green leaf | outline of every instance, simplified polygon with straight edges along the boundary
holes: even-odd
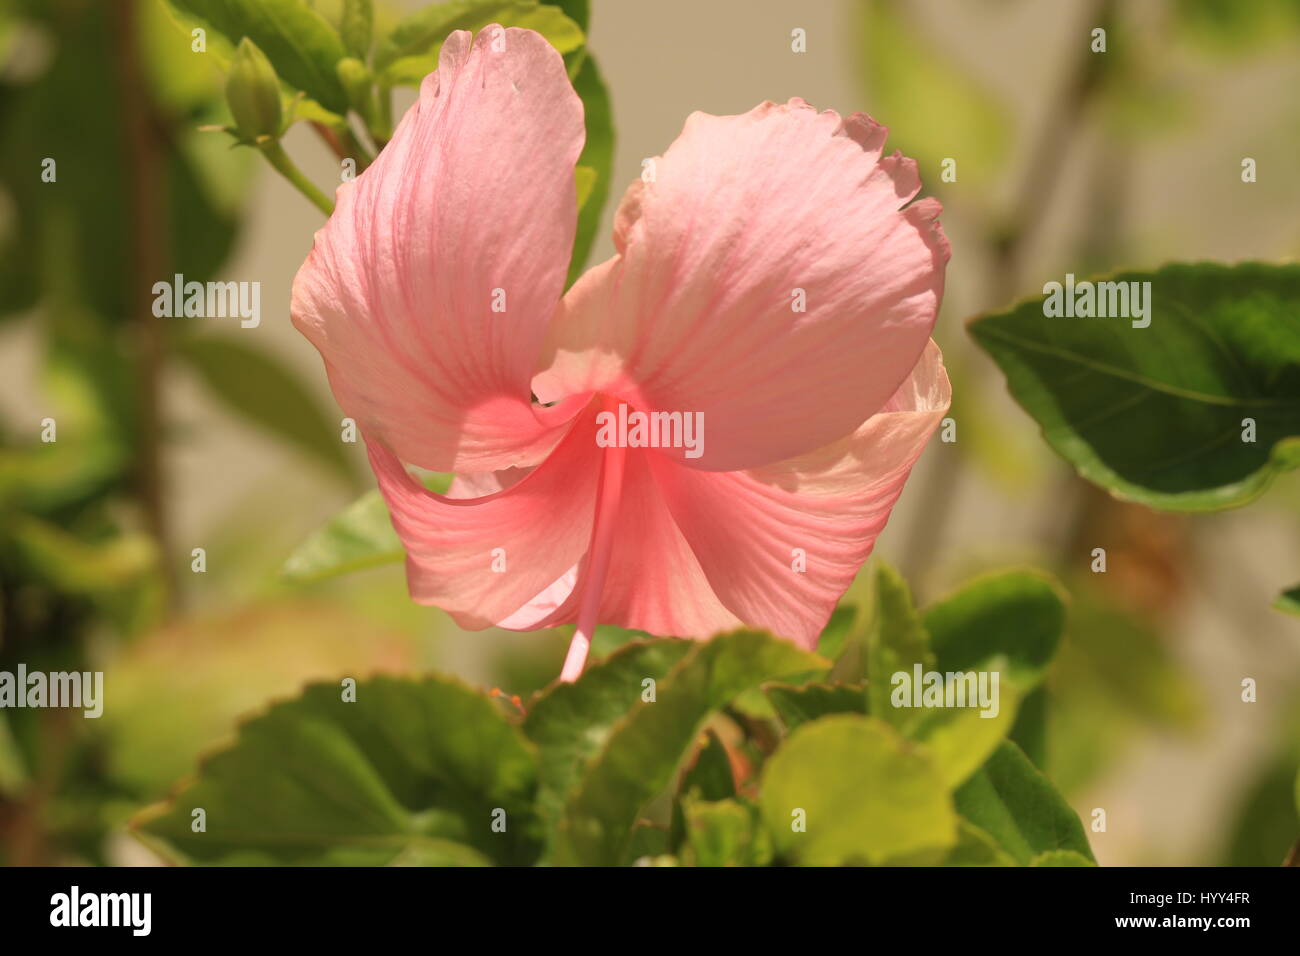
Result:
[[[867,633],[867,656],[869,712],[905,732],[921,719],[922,712],[912,708],[896,708],[891,704],[892,676],[903,671],[910,677],[918,663],[923,671],[929,670],[934,662],[927,633],[913,604],[908,586],[894,569],[882,563],[875,570],[875,595],[870,626]]]
[[[346,113],[348,106],[347,96],[337,76],[335,65],[348,54],[337,31],[303,0],[168,0],[172,5],[209,25],[235,45],[243,37],[248,37],[262,49],[284,81],[305,93],[333,112]]]
[[[1289,614],[1300,616],[1300,585],[1296,585],[1279,594],[1272,606],[1276,609]]]
[[[1016,743],[1033,763],[1042,770],[1046,766],[1047,754],[1047,719],[1049,708],[1049,694],[1045,684],[1040,684],[1021,701],[1016,717],[1016,721],[1009,735],[1009,739]]]
[[[327,424],[326,413],[294,372],[266,353],[249,347],[228,336],[193,335],[177,341],[178,352],[226,405],[252,423],[308,453],[350,484],[355,480],[355,474],[337,429]]]
[[[57,590],[83,596],[111,596],[132,586],[157,566],[157,551],[151,539],[141,534],[124,534],[100,541],[87,541],[53,524],[28,515],[16,514],[6,516],[6,531],[17,554],[35,577],[48,582]]]
[[[1015,744],[1004,741],[989,760],[955,794],[956,809],[962,816],[991,835],[1003,849],[1022,864],[1028,864],[1041,853],[1057,850],[1073,850],[1089,860],[1094,860],[1083,826],[1078,817],[1044,775],[1036,769]]]
[[[854,625],[856,623],[858,610],[856,606],[851,604],[842,604],[836,607],[818,640],[817,653],[831,660],[837,660],[845,650]]]
[[[374,70],[387,84],[418,84],[423,77],[437,68],[438,52],[448,35],[457,30],[468,30],[475,33],[492,24],[530,29],[539,33],[562,54],[573,52],[585,44],[583,29],[555,6],[540,4],[534,0],[454,0],[424,7],[399,22],[377,48],[374,59]]]
[[[1069,850],[1057,850],[1043,853],[1035,857],[1029,865],[1036,867],[1093,867],[1097,865],[1094,861],[1077,852]]]
[[[1003,673],[1001,658],[988,663],[986,684],[992,704],[987,709],[970,704],[953,707],[930,707],[919,711],[921,716],[908,735],[924,744],[946,785],[956,788],[975,773],[1006,737],[1014,724],[1021,696],[1015,685],[998,677],[996,690],[993,685],[994,675]],[[963,690],[969,702],[971,693],[979,694],[979,677],[977,673],[974,688],[967,682]]]
[[[578,165],[575,169],[575,189],[577,203],[579,210],[585,205],[591,194],[598,176],[596,170],[586,166]]]
[[[957,839],[957,820],[948,790],[927,756],[916,749],[887,724],[877,718],[843,715],[822,718],[797,729],[767,762],[763,776],[761,802],[762,815],[779,857],[806,865],[879,864],[895,859],[938,862]]]
[[[686,799],[683,806],[687,840],[686,863],[700,867],[743,866],[765,866],[771,855],[770,843],[753,807],[733,799],[710,801]]]
[[[791,732],[804,724],[828,715],[848,713],[867,714],[866,687],[862,684],[845,684],[811,683],[799,685],[772,683],[762,688],[787,731]]]
[[[384,499],[376,488],[363,495],[334,516],[296,548],[284,565],[281,573],[287,579],[302,583],[324,579],[379,565],[402,562],[406,553],[393,527]]]
[[[374,14],[373,7],[373,0],[343,0],[343,7],[340,18],[340,35],[347,53],[364,62],[369,55],[372,39]]]
[[[647,692],[646,680],[658,682],[695,646],[690,641],[664,638],[629,643],[608,658],[589,667],[574,683],[556,683],[530,705],[522,730],[540,749],[540,812],[547,821],[558,823],[565,800],[592,758],[601,751],[616,724],[625,717]]]
[[[958,841],[944,861],[944,866],[996,866],[1001,867],[1016,866],[1018,862],[1000,848],[991,835],[963,818],[958,819]]]
[[[973,319],[970,332],[1005,373],[1012,395],[1040,425],[1048,443],[1086,478],[1120,498],[1174,511],[1210,511],[1242,505],[1261,495],[1276,475],[1300,465],[1300,265],[1233,264],[1173,264],[1151,273],[1122,273],[1107,281],[1150,282],[1149,327],[1135,329],[1127,318],[1048,318],[1043,315],[1045,296],[1035,297],[1006,311]]]
[[[640,701],[614,731],[570,801],[560,830],[555,862],[563,864],[616,865],[624,859],[630,831],[642,806],[670,785],[680,761],[707,718],[741,692],[764,681],[813,670],[825,665],[822,659],[766,634],[740,630],[694,646],[658,685],[655,702]]]
[[[559,8],[571,19],[578,24],[585,33],[588,29],[590,14],[590,0],[550,0],[551,4]]]
[[[683,776],[679,791],[683,795],[697,794],[699,799],[710,801],[719,801],[735,796],[736,791],[734,775],[727,749],[715,732],[706,729],[704,743],[698,750],[693,763]]]
[[[297,583],[308,583],[339,576],[363,569],[402,562],[406,552],[394,529],[382,495],[377,489],[372,489],[341,510],[300,544],[288,558],[281,570],[282,577]],[[442,494],[447,493],[454,475],[431,473],[422,477],[426,489]]]
[[[579,170],[585,168],[594,171],[595,176],[584,199],[580,200],[578,220],[566,287],[574,282],[582,273],[599,228],[611,184],[614,142],[613,119],[609,96],[596,62],[587,54],[574,78],[574,87],[584,104],[586,140],[578,161]]]
[[[957,591],[925,609],[924,621],[935,655],[935,669],[944,673],[988,669],[993,658],[1002,657],[1006,662],[1005,677],[1026,693],[1040,682],[1059,646],[1065,623],[1064,592],[1059,583],[1045,572],[1018,569],[984,574],[962,585]]]
[[[862,5],[862,58],[872,115],[888,126],[898,125],[899,134],[891,137],[890,150],[897,148],[918,161],[923,181],[930,184],[939,181],[939,163],[950,156],[959,160],[959,182],[981,185],[993,182],[1002,172],[1012,138],[1011,113],[979,79],[960,67],[960,51],[935,50],[935,39],[922,33],[913,22],[913,5],[883,0],[870,0]]]
[[[381,677],[357,683],[355,702],[344,701],[340,684],[309,685],[300,697],[276,705],[241,726],[234,744],[203,761],[198,776],[168,802],[143,810],[132,823],[144,838],[197,863],[300,865],[371,865],[486,858],[505,864],[533,863],[541,849],[540,828],[533,806],[537,783],[536,750],[491,700],[456,681],[444,678],[404,679]],[[195,833],[191,826],[195,807],[205,810],[207,830]]]

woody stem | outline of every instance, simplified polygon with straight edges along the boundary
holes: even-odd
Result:
[[[610,447],[603,454],[601,483],[596,508],[596,514],[589,557],[589,567],[584,592],[581,598],[577,627],[569,647],[560,677],[561,682],[574,682],[583,671],[596,625],[606,578],[622,491],[626,457],[626,449],[622,447]]]

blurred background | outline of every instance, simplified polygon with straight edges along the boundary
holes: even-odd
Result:
[[[890,144],[919,160],[925,193],[940,197],[953,254],[937,332],[954,383],[957,442],[931,443],[875,552],[902,571],[923,603],[979,571],[1023,563],[1054,571],[1072,595],[1069,635],[1040,704],[1047,709],[1046,769],[1086,822],[1102,807],[1108,829],[1089,834],[1102,864],[1277,864],[1298,833],[1293,788],[1300,755],[1300,622],[1269,607],[1300,570],[1300,479],[1293,475],[1245,510],[1200,517],[1163,515],[1108,499],[1054,457],[963,328],[966,318],[1038,292],[1046,280],[1181,260],[1293,260],[1300,249],[1300,3],[1290,0],[942,0],[821,2],[659,0],[651,5],[594,0],[588,44],[610,89],[615,135],[613,187],[590,263],[613,254],[608,227],[622,189],[674,139],[689,112],[736,113],[798,95],[820,108],[867,112],[892,129]],[[198,755],[229,737],[236,718],[317,678],[435,669],[525,696],[557,674],[569,634],[461,633],[444,613],[410,603],[399,563],[313,584],[284,580],[279,570],[303,538],[372,485],[361,447],[339,442],[339,418],[316,353],[288,322],[289,287],[323,216],[251,151],[199,126],[227,123],[220,76],[153,0],[0,0],[0,670],[105,670],[107,704],[99,721],[63,710],[0,710],[0,859],[7,863],[153,863],[153,856],[122,831],[124,818],[193,770]],[[231,319],[152,319],[152,283],[179,271],[189,278],[260,282],[263,320],[252,330]],[[305,123],[283,142],[309,178],[330,192],[339,164]],[[381,25],[420,4],[380,3]],[[1093,548],[1107,550],[1107,572],[1090,572]],[[1107,30],[1107,52],[1091,52],[1091,30]],[[1257,702],[1242,702],[1242,679],[1258,682]],[[1257,161],[1257,182],[1241,181],[1244,157]],[[40,442],[44,419],[56,420],[57,442]],[[956,181],[940,181],[944,160],[956,160]],[[792,30],[804,30],[806,52],[792,51]],[[56,160],[56,181],[42,181],[45,158]]]

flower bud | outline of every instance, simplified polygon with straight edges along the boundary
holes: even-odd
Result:
[[[282,107],[279,81],[273,66],[262,51],[246,36],[241,41],[231,65],[226,87],[227,101],[240,137],[246,142],[254,143],[263,137],[279,138],[281,131]]]
[[[336,63],[336,73],[347,94],[350,106],[363,116],[368,115],[371,87],[371,75],[364,62],[352,57],[346,57]]]

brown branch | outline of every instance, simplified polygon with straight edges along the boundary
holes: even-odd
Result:
[[[160,124],[141,65],[137,0],[114,0],[111,17],[115,39],[117,76],[123,109],[127,191],[133,213],[127,238],[130,250],[131,336],[136,364],[138,435],[135,484],[148,529],[159,549],[168,601],[174,595],[176,582],[166,502],[166,484],[162,454],[163,427],[161,381],[166,355],[166,333],[161,321],[152,314],[152,285],[166,274],[164,188],[164,144],[158,134]]]
[[[1085,11],[1076,32],[1078,46],[1071,72],[1034,143],[1028,167],[1008,222],[992,236],[993,258],[987,297],[990,308],[1002,305],[1014,296],[1019,287],[1023,255],[1052,202],[1058,188],[1065,159],[1072,150],[1091,99],[1100,88],[1105,72],[1108,53],[1094,54],[1086,40],[1092,27],[1101,26],[1109,31],[1114,19],[1113,0],[1095,0]],[[919,489],[916,522],[903,546],[898,567],[918,595],[924,583],[922,575],[939,546],[953,510],[962,468],[958,459],[943,467],[932,464]],[[974,381],[967,383],[968,392],[974,387]]]

